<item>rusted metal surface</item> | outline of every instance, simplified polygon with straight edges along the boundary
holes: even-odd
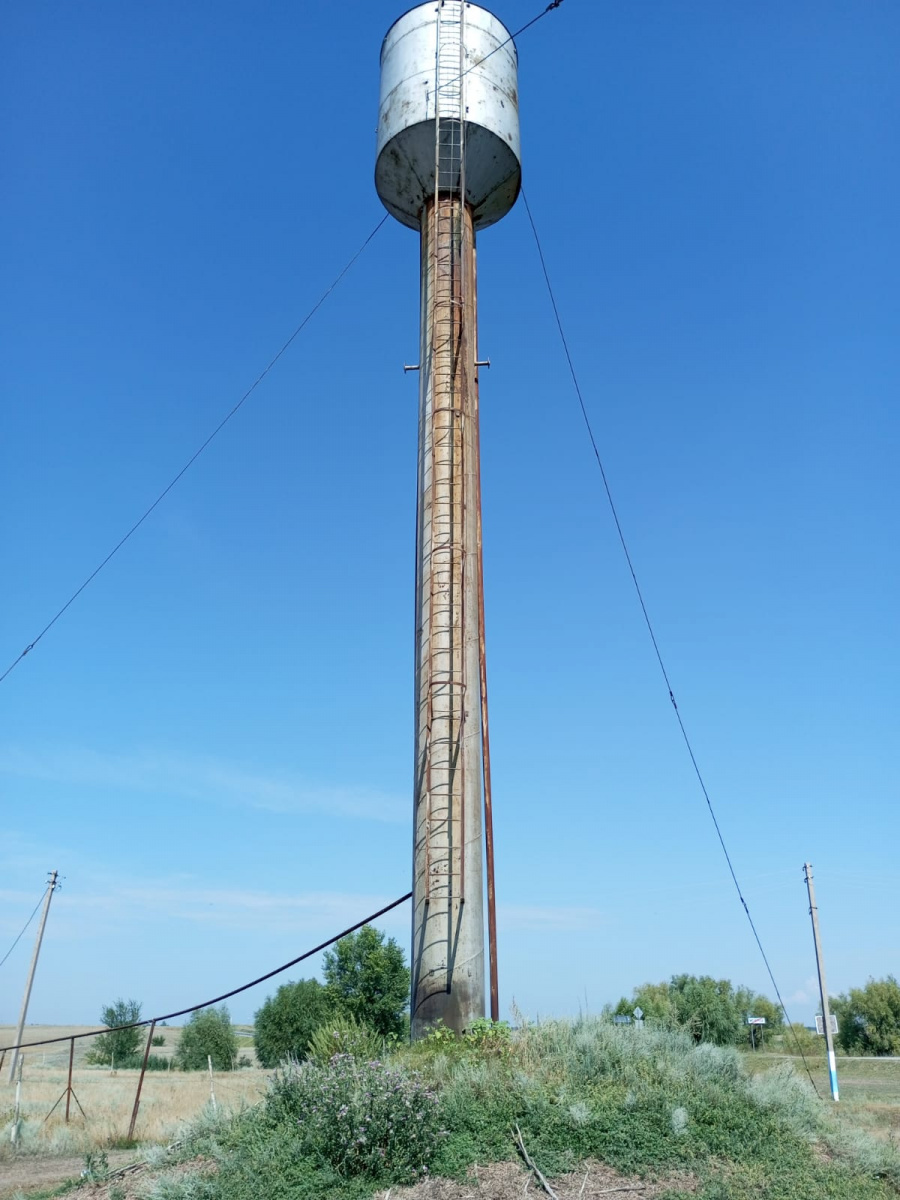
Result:
[[[471,289],[474,236],[471,211],[452,192],[428,205],[422,224],[423,318],[420,390],[419,512],[417,562],[416,685],[416,772],[412,1021],[414,1038],[439,1021],[460,1031],[484,1014],[484,963],[480,724],[477,703],[479,645],[475,418],[472,403],[474,297]]]
[[[74,1051],[75,1047],[73,1038],[70,1042],[70,1048],[68,1070],[68,1075],[66,1097],[65,1122],[68,1123],[70,1118],[70,1104],[72,1092],[73,1067],[74,1063]]]
[[[479,390],[477,369],[474,373],[472,392],[474,419],[475,476],[476,484],[476,544],[478,585],[479,683],[481,718],[483,796],[484,800],[484,831],[486,855],[486,876],[490,1010],[491,1020],[499,1021],[499,999],[497,935],[492,795],[485,620],[481,477]],[[477,256],[473,251],[472,260],[473,276],[472,280],[473,330],[477,339]],[[478,362],[477,345],[472,348],[476,367],[491,364]]]
[[[387,209],[401,222],[418,230],[422,211],[436,191],[434,125],[441,98],[434,67],[439,48],[439,27],[458,22],[463,27],[452,77],[464,79],[466,89],[465,118],[467,150],[463,160],[466,179],[453,181],[472,209],[476,230],[501,219],[516,201],[521,181],[517,70],[517,55],[507,29],[496,17],[478,5],[446,0],[443,5],[420,4],[402,16],[387,33],[381,51],[381,87],[376,155],[376,188]]]
[[[67,1085],[65,1090],[54,1104],[44,1119],[44,1123],[47,1123],[64,1098],[66,1102],[65,1113],[65,1121],[68,1125],[70,1118],[70,1108],[71,1100],[74,1099],[83,1117],[86,1115],[74,1091],[72,1081],[73,1075],[75,1036],[69,1038],[70,1044]],[[22,1060],[20,1057],[20,1065],[19,1072],[21,1076],[21,1064]]]
[[[140,1104],[141,1093],[156,1024],[155,1020],[151,1025],[149,1030],[139,1078],[127,1137],[129,1141],[133,1140]]]
[[[492,1018],[499,1016],[490,753],[487,699],[477,382],[477,342],[475,232],[503,216],[514,204],[520,186],[517,57],[506,28],[486,10],[460,0],[416,5],[392,26],[383,44],[376,178],[380,199],[397,219],[421,232],[418,485],[416,529],[415,736],[411,1026],[414,1039],[438,1021],[460,1032],[484,1014],[484,835],[487,831],[488,897]]]

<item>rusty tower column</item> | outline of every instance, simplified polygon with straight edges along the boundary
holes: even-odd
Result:
[[[492,868],[483,605],[478,422],[475,233],[503,217],[516,201],[520,185],[517,55],[507,29],[483,7],[458,0],[432,0],[409,11],[390,28],[382,47],[376,188],[384,204],[398,220],[419,232],[421,244],[421,304],[416,597],[411,1024],[414,1039],[439,1022],[460,1032],[485,1014],[484,871],[485,827],[488,832],[488,865]],[[494,887],[488,879],[488,921],[491,943],[491,1013],[497,1016]],[[482,778],[484,782],[486,823],[482,819]]]
[[[421,327],[415,667],[415,750],[412,1021],[414,1034],[439,1020],[459,1031],[484,1015],[484,970],[479,637],[479,562],[476,545],[478,500],[475,383],[474,229],[471,208],[456,194],[431,199],[423,209],[421,237],[422,322]]]

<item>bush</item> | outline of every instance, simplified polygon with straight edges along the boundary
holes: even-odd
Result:
[[[206,1069],[209,1056],[215,1070],[229,1070],[233,1068],[238,1049],[237,1037],[232,1027],[227,1006],[223,1005],[219,1008],[210,1008],[193,1012],[187,1025],[183,1028],[175,1055],[175,1063],[182,1070]]]
[[[831,1006],[839,1021],[838,1043],[848,1054],[871,1055],[900,1055],[900,984],[894,976],[881,980],[869,979],[864,989],[851,989],[849,994],[833,998]]]
[[[315,1030],[308,1047],[308,1057],[320,1063],[326,1063],[336,1055],[347,1055],[358,1060],[369,1061],[377,1058],[382,1054],[383,1039],[372,1030],[361,1024],[351,1017],[337,1014]]]
[[[272,1068],[291,1059],[301,1061],[306,1057],[310,1040],[317,1028],[327,1021],[334,1011],[333,999],[316,979],[302,979],[279,987],[274,997],[268,997],[255,1016],[254,1042],[257,1058],[263,1067]]]
[[[101,1022],[109,1028],[109,1032],[99,1035],[85,1056],[86,1061],[93,1064],[122,1066],[139,1053],[143,1034],[140,1028],[116,1028],[132,1024],[141,1020],[141,1004],[133,999],[126,1001],[120,998],[113,1004],[105,1007],[101,1014]]]
[[[410,974],[405,964],[404,954],[398,943],[370,925],[364,925],[360,930],[341,939],[323,956],[323,972],[329,992],[339,1010],[373,1029],[383,1037],[400,1036],[404,1028],[404,1014],[409,1002]]]
[[[400,1183],[411,1182],[427,1174],[437,1147],[439,1130],[437,1101],[434,1092],[426,1087],[417,1074],[394,1069],[379,1061],[361,1062],[348,1055],[338,1055],[325,1065],[312,1061],[288,1068],[274,1077],[266,1106],[282,1122],[285,1117],[297,1123],[299,1140],[297,1151],[320,1166],[333,1168],[344,1178],[361,1176]]]
[[[781,1038],[781,1047],[784,1053],[790,1055],[797,1055],[802,1054],[806,1056],[822,1054],[824,1044],[823,1039],[810,1029],[799,1023],[793,1023],[789,1026],[784,1026]]]
[[[152,1037],[151,1041],[151,1045],[155,1047],[161,1047],[165,1045],[165,1035],[161,1034],[157,1034]]]
[[[165,1056],[151,1054],[147,1057],[146,1070],[151,1071],[165,1071],[170,1069],[170,1059]],[[116,1070],[140,1070],[143,1065],[144,1057],[142,1052],[131,1056],[123,1061],[116,1060]]]

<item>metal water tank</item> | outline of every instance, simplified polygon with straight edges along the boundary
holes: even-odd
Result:
[[[456,27],[457,49],[462,41],[461,65],[462,107],[465,114],[465,189],[467,202],[472,206],[476,230],[500,220],[513,206],[520,190],[521,174],[517,69],[517,52],[506,27],[486,9],[458,0],[437,0],[414,7],[395,22],[386,35],[381,52],[381,83],[375,179],[378,195],[390,213],[405,225],[418,229],[425,201],[435,193],[436,62],[439,36]],[[453,116],[441,108],[440,117]]]

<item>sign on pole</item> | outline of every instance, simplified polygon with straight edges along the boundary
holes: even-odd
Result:
[[[815,1020],[816,1024],[816,1031],[819,1036],[824,1036],[825,1032],[823,1014],[816,1014]],[[838,1031],[838,1024],[836,1014],[830,1013],[830,1022],[832,1035],[836,1035]]]

